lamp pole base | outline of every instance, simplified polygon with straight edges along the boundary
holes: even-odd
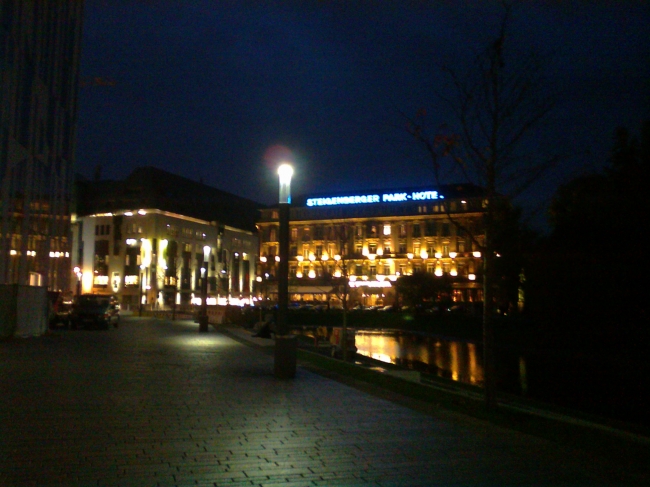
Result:
[[[297,360],[297,344],[296,337],[292,335],[276,335],[275,339],[274,362],[274,374],[277,379],[291,379],[295,377]]]
[[[201,315],[198,320],[199,324],[199,332],[203,333],[208,332],[208,316],[206,315]]]

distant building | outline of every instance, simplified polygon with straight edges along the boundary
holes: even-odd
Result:
[[[152,167],[144,167],[135,170],[123,181],[78,181],[78,206],[75,220],[73,265],[79,267],[80,291],[116,295],[125,307],[136,307],[141,303],[153,306],[188,305],[200,298],[204,250],[207,245],[207,271],[209,303],[245,304],[251,302],[259,246],[255,223],[261,204]]]
[[[394,283],[398,277],[422,271],[441,277],[445,275],[452,281],[453,290],[451,298],[455,301],[475,302],[482,300],[481,279],[482,258],[480,250],[470,237],[470,231],[481,245],[484,238],[482,224],[484,192],[481,188],[467,184],[446,186],[439,188],[417,188],[368,191],[294,198],[290,213],[290,235],[289,288],[290,300],[341,304],[336,290],[341,278],[348,276],[350,291],[348,303],[369,306],[394,304],[395,296]],[[258,224],[260,239],[260,264],[258,268],[258,296],[265,299],[277,300],[277,267],[279,223],[277,208],[262,209]],[[450,221],[447,212],[467,230],[463,232]]]
[[[41,1],[1,0],[0,10],[0,284],[27,284],[47,286],[51,290],[67,289],[70,276],[70,206],[73,183],[79,68],[83,13],[83,2],[62,0]]]

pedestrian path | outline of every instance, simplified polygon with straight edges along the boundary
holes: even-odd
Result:
[[[202,335],[193,321],[168,321],[129,317],[116,329],[104,331],[63,331],[43,337],[0,343],[0,486],[188,486],[192,485],[235,486],[500,486],[505,485],[550,486],[650,485],[650,478],[641,467],[619,465],[556,444],[442,410],[427,415],[299,368],[295,380],[283,381],[273,378],[273,356],[212,329]],[[259,346],[271,346],[273,341],[265,340]]]

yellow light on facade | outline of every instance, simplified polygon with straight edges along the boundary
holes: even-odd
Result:
[[[428,252],[426,250],[422,250],[420,253],[420,257],[423,259],[428,259]]]
[[[257,282],[262,282],[262,278],[261,276],[257,276],[256,279]]]
[[[450,258],[455,259],[457,255],[457,253],[455,252],[449,252],[449,254]]]
[[[265,256],[261,256],[260,258],[260,262],[265,263],[267,262],[267,257]]]
[[[367,258],[371,261],[374,261],[376,257],[376,256],[377,255],[368,253],[367,255],[366,253]]]
[[[414,255],[413,253],[407,253],[407,257],[409,260],[413,259]]]
[[[336,270],[333,275],[335,276],[333,277],[340,278],[341,276],[341,272],[340,270]]]
[[[334,255],[334,260],[338,262],[339,261],[341,260],[341,256],[339,254],[335,254],[337,255]]]
[[[158,266],[166,270],[167,268],[167,263],[165,257],[165,252],[168,246],[168,240],[166,239],[162,239],[159,243],[158,262]]]
[[[472,253],[475,258],[480,258],[481,256],[481,252],[479,251],[475,251]]]
[[[450,275],[455,277],[456,275],[457,277],[458,273],[456,269],[453,269],[450,271]]]
[[[476,280],[476,275],[472,273],[471,272],[468,276],[468,278],[471,282],[472,281]]]
[[[377,254],[378,256],[382,256],[383,254],[383,248],[378,248],[377,250]]]
[[[329,260],[329,256],[327,252],[323,252],[322,256],[321,257],[322,260],[325,261]]]
[[[313,252],[310,252],[308,257],[311,262],[315,261],[316,258]]]
[[[278,255],[275,256],[275,261],[278,262],[280,262],[280,256]]]
[[[357,276],[355,275],[350,275],[349,277],[349,281],[351,282],[355,282],[357,280]]]
[[[314,270],[312,270],[314,269],[310,270],[308,274],[309,278],[313,278],[312,279],[316,277],[316,274]]]
[[[435,275],[439,277],[440,277],[444,274],[443,273],[442,269],[438,267],[438,268],[435,269]]]
[[[435,252],[435,254],[434,254],[436,259],[441,259],[442,257],[442,253],[440,252]]]
[[[149,267],[151,263],[151,258],[152,250],[151,241],[143,238],[141,240],[142,244],[141,249],[143,253],[142,259],[142,263],[145,267]]]
[[[301,271],[297,271],[299,272],[296,272],[296,277],[300,279],[301,278],[303,277],[303,273]]]

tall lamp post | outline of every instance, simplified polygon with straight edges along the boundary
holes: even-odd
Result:
[[[279,182],[279,252],[278,281],[278,309],[276,327],[274,375],[278,378],[285,379],[294,378],[296,370],[296,349],[297,345],[294,337],[289,334],[287,319],[288,301],[289,245],[289,222],[291,198],[290,191],[291,178],[293,174],[293,168],[287,164],[283,164],[278,168]]]
[[[208,332],[207,298],[208,262],[211,248],[207,245],[203,247],[204,256],[203,265],[201,269],[201,274],[202,278],[201,283],[201,304],[199,316],[199,332]]]

